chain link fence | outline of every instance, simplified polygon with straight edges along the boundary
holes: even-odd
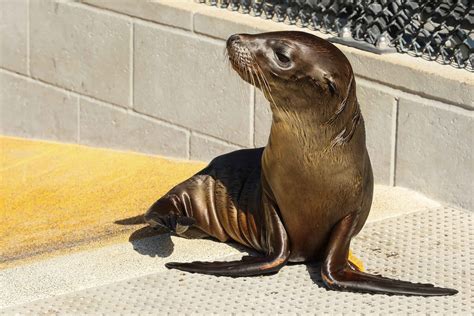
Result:
[[[195,0],[198,2],[223,8],[241,13],[320,31],[334,35],[334,41],[380,53],[396,51],[474,72],[474,9],[471,0],[317,0]]]

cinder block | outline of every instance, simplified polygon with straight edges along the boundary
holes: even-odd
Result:
[[[113,148],[174,157],[187,158],[188,136],[186,131],[175,127],[169,126],[126,110],[106,104],[81,99],[80,104],[80,143],[88,145]]]
[[[250,127],[252,123],[250,115],[250,88],[230,67],[226,61],[224,54],[224,42],[213,40],[207,40],[182,31],[178,31],[164,26],[142,25],[135,25],[134,88],[134,106],[137,111],[237,144],[250,147]]]
[[[131,22],[111,14],[86,7],[88,6],[73,3],[34,0],[30,2],[31,72],[32,76],[65,88],[115,104],[125,106],[129,106],[130,87],[130,68]]]
[[[78,120],[78,101],[76,97],[52,87],[37,83],[32,80],[28,79],[2,71],[0,73],[0,132],[7,135],[66,141],[71,142],[77,142]]]
[[[192,133],[190,143],[190,159],[195,160],[205,161],[207,162],[220,155],[237,150],[242,148],[237,146],[229,144],[219,140],[213,139],[204,135],[200,135],[196,133]]]
[[[473,145],[474,125],[472,112],[463,110],[447,108],[445,109],[428,104],[423,104],[413,100],[401,99],[399,104],[396,173],[396,185],[409,187],[422,192],[432,197],[466,209],[473,210],[474,176]]]
[[[381,91],[369,83],[371,82],[357,80],[357,95],[363,117],[365,122],[366,134],[366,142],[373,169],[375,182],[382,184],[390,184],[391,151],[392,143],[391,135],[392,131],[392,110],[395,100],[395,96],[389,94]]]
[[[152,1],[148,0],[122,0],[118,1],[104,0],[82,0],[82,2],[98,7],[137,17],[143,19],[184,29],[192,30],[192,18],[193,10],[202,8],[202,5],[189,1],[163,0],[156,0]]]
[[[255,147],[262,147],[267,145],[268,139],[270,132],[272,120],[272,113],[270,109],[269,101],[265,98],[262,92],[258,89],[256,89],[255,106]]]
[[[27,0],[18,0],[16,1],[0,1],[0,63],[1,67],[27,75]]]

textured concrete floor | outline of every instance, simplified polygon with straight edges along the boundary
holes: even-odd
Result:
[[[329,292],[323,289],[315,267],[297,266],[285,267],[277,276],[236,279],[201,276],[166,270],[163,263],[170,261],[214,260],[232,258],[241,254],[242,248],[206,240],[189,240],[165,235],[157,236],[141,224],[127,225],[119,221],[141,214],[151,202],[172,186],[201,168],[202,164],[171,161],[161,158],[76,146],[0,138],[1,156],[0,182],[2,224],[0,228],[0,309],[0,314],[85,313],[190,312],[293,312],[418,312],[473,312],[472,280],[473,252],[473,213],[445,208],[415,192],[401,188],[376,186],[373,205],[368,224],[353,244],[355,255],[360,257],[368,270],[394,277],[455,287],[461,292],[452,298],[413,298]],[[124,223],[136,223],[133,219]]]
[[[155,237],[134,246],[145,256],[156,253],[158,258],[134,261],[124,253],[133,254],[132,248],[99,249],[93,254],[81,254],[68,258],[69,264],[36,263],[36,267],[20,267],[16,270],[3,270],[1,276],[7,286],[7,291],[18,292],[21,287],[38,286],[38,274],[43,274],[44,279],[36,290],[48,298],[32,301],[35,297],[30,297],[20,305],[8,307],[0,311],[4,314],[119,314],[244,313],[285,314],[308,313],[351,313],[364,314],[371,313],[388,315],[393,313],[470,314],[474,312],[473,269],[474,217],[472,213],[445,208],[430,208],[415,213],[369,223],[353,243],[353,248],[366,264],[368,271],[392,277],[419,282],[429,282],[458,289],[459,293],[455,296],[430,298],[363,294],[328,291],[322,286],[318,265],[294,265],[285,267],[277,275],[249,278],[230,278],[190,274],[174,270],[164,270],[163,265],[164,261],[227,258],[236,256],[236,250],[229,248],[225,245],[208,241],[190,241],[177,238],[173,239],[175,251],[171,254],[171,247],[164,237]],[[63,295],[53,296],[49,277],[66,272],[65,279],[71,278],[81,281],[95,268],[103,272],[105,267],[111,269],[106,277],[91,273],[103,281],[104,285],[95,286],[98,282],[83,281],[84,285],[93,287],[81,290],[68,289],[56,281],[55,286],[63,287]],[[3,302],[9,305],[22,302],[17,292]],[[82,270],[74,267],[82,264]]]

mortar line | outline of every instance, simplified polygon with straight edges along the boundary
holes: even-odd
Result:
[[[191,12],[190,23],[191,23],[190,27],[190,31],[192,34],[196,34],[195,29],[195,16],[196,12],[194,11]]]
[[[135,34],[135,25],[133,21],[133,19],[131,22],[130,31],[129,58],[129,73],[130,71],[129,78],[130,82],[129,83],[129,107],[132,108],[134,107],[134,79],[135,81],[134,74],[134,53],[135,49],[134,44],[135,38],[134,40]]]
[[[392,104],[392,110],[391,117],[392,115],[391,134],[391,148],[390,171],[390,186],[396,186],[396,163],[397,155],[398,121],[398,114],[399,102],[399,98],[395,98]]]
[[[26,18],[26,39],[27,37],[26,44],[26,62],[27,74],[30,78],[31,74],[30,57],[30,0],[27,0],[26,5],[27,5],[26,12],[27,17]]]
[[[191,156],[191,140],[193,132],[191,129],[187,134],[187,159],[190,160]]]
[[[256,108],[255,87],[251,85],[249,85],[250,89],[250,109],[249,113],[250,119],[250,134],[251,146],[255,148],[255,110]]]
[[[246,148],[245,146],[229,142],[229,141],[218,138],[214,136],[203,133],[195,130],[191,130],[191,133],[194,135],[198,136],[207,140],[211,141],[227,146],[236,147],[236,149],[239,149]]]
[[[80,140],[81,130],[81,121],[80,117],[81,111],[81,96],[77,97],[77,112],[78,110],[77,119],[77,142],[79,145],[81,138]]]

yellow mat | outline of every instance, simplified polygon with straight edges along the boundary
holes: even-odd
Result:
[[[126,240],[137,227],[120,225],[114,222],[142,214],[152,203],[175,185],[189,177],[202,168],[205,164],[194,162],[173,161],[162,158],[66,144],[62,144],[5,137],[0,137],[0,268],[8,267],[22,262],[47,256],[85,248],[96,247],[107,243]],[[361,262],[352,256],[350,260],[362,267]]]
[[[126,240],[134,228],[129,226],[117,225],[114,221],[142,214],[156,200],[176,184],[192,175],[203,167],[202,163],[172,161],[156,157],[78,146],[0,137],[0,212],[1,216],[0,235],[0,268],[11,265],[14,261],[21,260],[75,247],[93,246],[98,242],[102,243],[110,239]]]

